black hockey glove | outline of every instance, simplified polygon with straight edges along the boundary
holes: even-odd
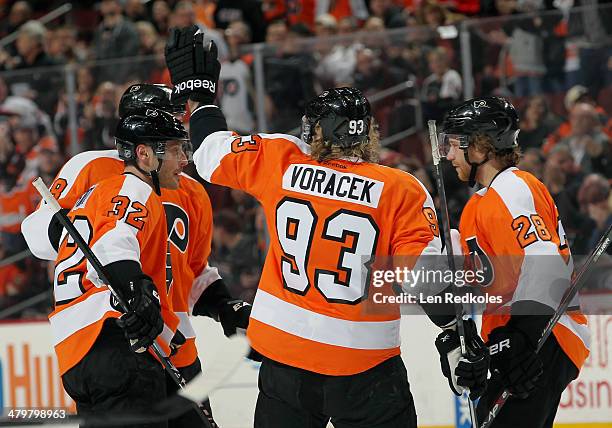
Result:
[[[248,302],[237,299],[226,302],[223,307],[220,308],[219,315],[219,320],[223,328],[224,333],[226,337],[232,336],[238,332],[245,334],[249,321],[252,306]]]
[[[508,389],[510,393],[521,398],[526,398],[536,386],[537,381],[543,372],[543,365],[533,346],[525,334],[521,330],[507,326],[503,326],[494,329],[489,335],[487,344],[491,357],[491,368],[492,376],[499,378],[504,387]]]
[[[125,336],[130,342],[131,349],[135,352],[139,353],[143,352],[152,344],[155,339],[163,330],[163,320],[161,314],[161,309],[158,292],[154,284],[150,279],[145,277],[130,282],[130,290],[133,296],[129,299],[128,304],[131,310],[123,315],[117,320],[117,324],[124,329]]]
[[[456,328],[456,324],[451,328],[446,329],[437,336],[435,344],[439,353],[442,372],[448,380],[451,390],[457,395],[461,395],[467,387],[470,391],[470,399],[474,400],[482,395],[486,389],[488,372],[490,359],[488,349],[478,334],[473,319],[466,319],[464,323],[466,349],[468,353],[468,357],[462,357],[459,338]]]
[[[193,315],[208,316],[221,323],[225,336],[229,337],[241,330],[247,330],[251,309],[251,305],[241,300],[232,298],[223,279],[219,279],[208,286],[195,304],[192,311]]]
[[[171,340],[170,347],[170,352],[171,350],[170,356],[174,356],[178,351],[182,345],[186,344],[186,339],[184,335],[179,331],[181,330],[177,330],[175,334]]]
[[[195,24],[189,27],[180,29],[174,28],[170,30],[169,38],[165,50],[165,58],[174,88],[171,99],[174,104],[184,104],[189,99],[205,104],[210,104],[214,103],[221,65],[217,57],[217,48],[214,42],[210,41],[210,47],[204,47],[204,35]]]

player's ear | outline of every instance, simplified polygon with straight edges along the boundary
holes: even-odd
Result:
[[[151,154],[148,146],[144,144],[138,144],[135,150],[136,156],[136,160],[140,160],[142,162],[146,163],[150,161]]]

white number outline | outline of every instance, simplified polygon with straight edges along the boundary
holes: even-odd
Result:
[[[84,272],[72,272],[65,274],[63,282],[58,280],[59,276],[67,270],[75,267],[83,262],[85,255],[78,247],[73,254],[56,263],[54,271],[54,293],[56,300],[56,304],[66,304],[83,294],[85,290],[82,283]],[[85,242],[89,243],[94,230],[86,216],[76,215],[73,221],[75,228],[79,231]],[[66,239],[66,246],[71,248],[78,246],[64,228],[62,238],[60,242],[60,247]],[[58,296],[65,296],[65,294],[72,297],[58,299]],[[85,224],[87,229],[78,225]],[[77,277],[77,282],[74,281],[73,277]],[[87,233],[83,233],[86,229]]]
[[[339,272],[314,267],[314,281],[315,287],[328,302],[355,305],[366,299],[368,295],[372,271],[371,266],[374,260],[380,231],[374,220],[370,215],[346,209],[340,209],[331,214],[325,221],[321,238],[344,244],[349,236],[355,236],[352,246],[342,246],[340,252],[337,266],[340,271],[346,272],[347,276],[345,281],[339,281]],[[310,202],[290,197],[285,197],[277,204],[276,215],[276,223],[277,235],[282,253],[281,260],[281,274],[284,288],[293,293],[305,296],[313,282],[308,274],[308,266],[311,249],[318,218]],[[331,298],[318,286],[320,276],[327,274],[333,276],[333,283],[341,287],[351,287],[351,275],[355,268],[344,265],[346,253],[356,254],[357,245],[362,232],[353,230],[343,229],[340,238],[329,234],[329,224],[342,215],[348,215],[368,220],[374,234],[374,238],[371,247],[371,257],[360,265],[360,269],[366,269],[365,280],[361,285],[361,293],[358,298],[351,300]],[[295,227],[299,228],[300,220],[288,216],[286,222],[279,222],[279,209],[288,202],[307,207],[312,223],[304,258],[303,266],[298,266],[295,255],[288,254],[283,246],[283,239],[293,239],[288,236],[290,220],[294,220]],[[307,280],[304,286],[295,287],[288,284],[285,275],[285,264],[289,264],[291,274],[295,274],[301,277],[304,273]],[[279,230],[284,226],[285,230]]]

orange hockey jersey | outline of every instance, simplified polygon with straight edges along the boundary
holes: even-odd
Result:
[[[165,216],[161,202],[151,186],[132,174],[125,174],[109,178],[93,186],[82,195],[69,213],[70,218],[103,266],[122,260],[131,260],[139,263],[144,273],[152,278],[159,291],[162,315],[166,330],[158,340],[168,353],[166,344],[179,324],[164,290],[165,282],[165,251],[167,244]],[[93,345],[106,319],[121,316],[113,305],[111,293],[70,237],[64,232],[58,252],[54,275],[55,310],[49,315],[61,375],[66,372],[84,357]]]
[[[508,322],[510,305],[516,301],[532,300],[546,305],[556,310],[564,293],[569,286],[573,267],[572,259],[555,203],[545,186],[532,175],[516,168],[510,168],[500,172],[494,179],[490,186],[475,193],[465,206],[460,221],[460,231],[464,255],[468,254],[484,272],[484,290],[493,295],[503,296],[504,308],[488,307],[483,317],[482,336],[485,342],[493,329]],[[563,350],[579,369],[588,356],[590,337],[586,317],[577,310],[563,315],[552,331]],[[579,303],[577,297],[569,307],[578,307]]]
[[[370,267],[374,256],[440,254],[441,246],[432,200],[423,185],[410,174],[370,163],[341,160],[319,163],[309,156],[310,147],[296,137],[282,134],[261,134],[242,137],[226,130],[208,135],[193,156],[199,174],[209,182],[246,191],[258,199],[264,209],[270,237],[270,245],[254,302],[247,334],[254,348],[266,357],[285,364],[322,374],[347,375],[362,372],[399,353],[399,309],[374,314],[363,309],[369,294]]]
[[[183,173],[180,179],[178,190],[162,189],[162,197],[167,221],[168,247],[164,251],[165,256],[170,251],[172,269],[168,269],[166,286],[171,300],[173,309],[180,320],[179,328],[188,340],[171,359],[177,367],[184,367],[194,362],[197,356],[195,344],[195,333],[188,316],[191,312],[191,308],[208,285],[220,278],[216,269],[206,265],[210,253],[212,234],[212,208],[207,193],[201,185]],[[104,179],[119,175],[123,172],[124,164],[115,150],[84,152],[76,155],[67,162],[59,173],[51,187],[51,191],[63,208],[72,208],[79,197],[92,186]],[[55,260],[57,253],[49,239],[47,231],[51,220],[51,213],[46,205],[42,205],[22,223],[22,231],[31,250],[36,257],[49,260]]]

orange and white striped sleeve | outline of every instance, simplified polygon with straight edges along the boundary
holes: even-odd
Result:
[[[93,185],[100,181],[113,175],[121,174],[125,165],[118,157],[116,150],[85,152],[75,155],[63,166],[51,185],[50,190],[62,208],[71,209],[78,199],[82,195]],[[41,202],[35,211],[22,221],[21,230],[29,248],[36,257],[45,260],[56,260],[61,227],[53,221],[53,214],[45,203]]]

